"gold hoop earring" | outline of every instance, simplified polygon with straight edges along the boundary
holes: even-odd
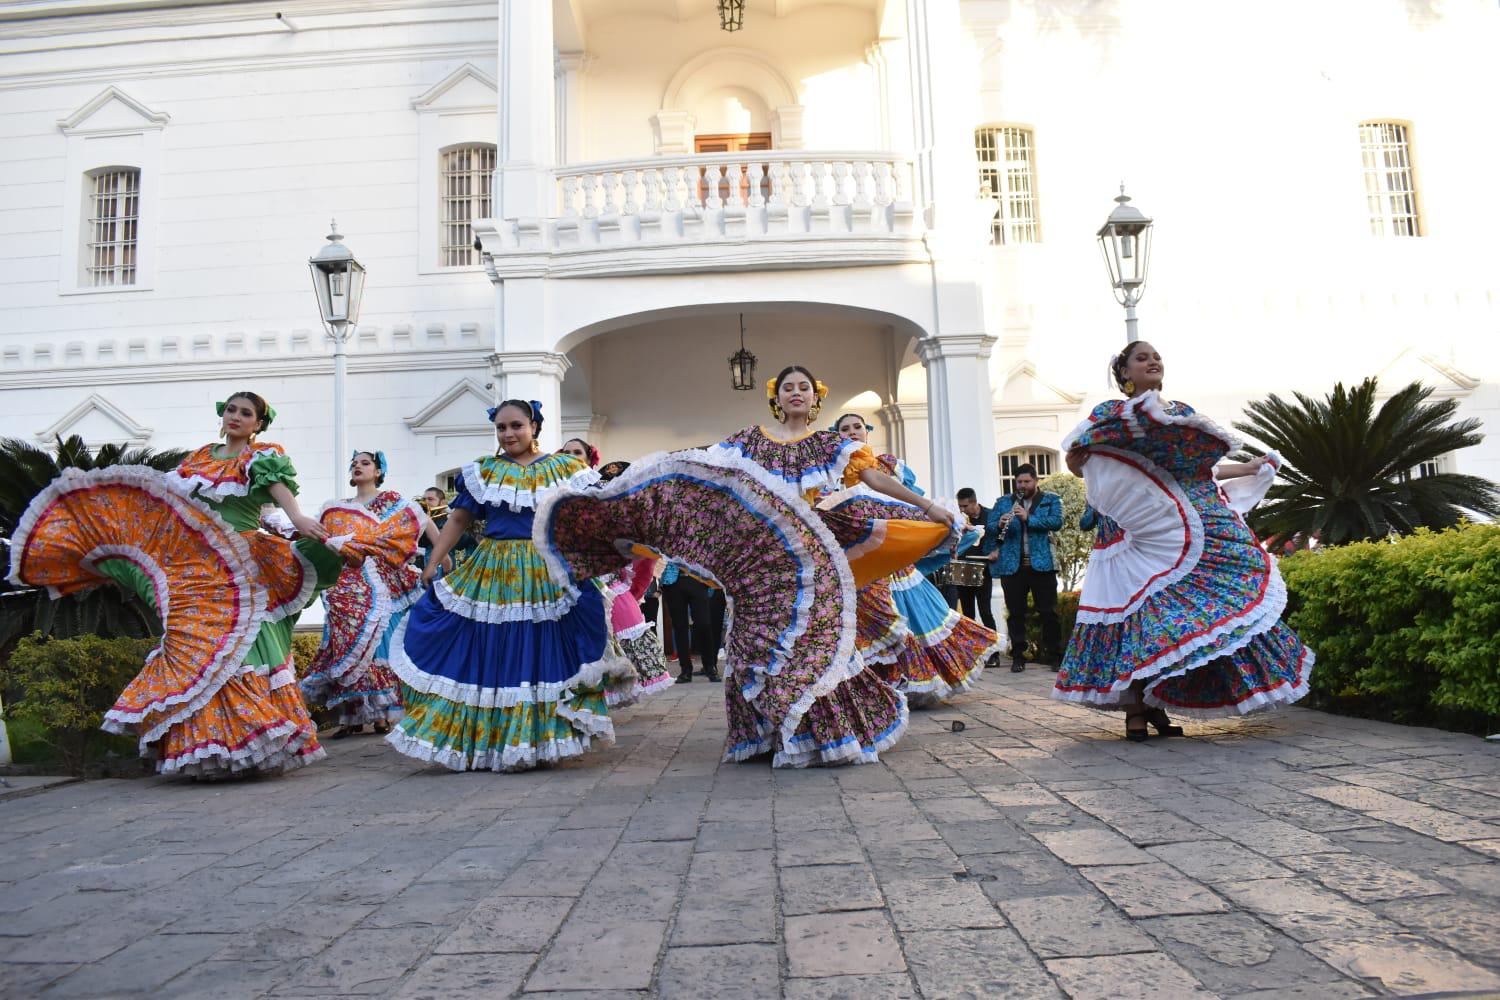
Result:
[[[1122,389],[1127,396],[1133,396],[1136,391],[1136,386],[1133,380],[1127,380],[1122,384]]]
[[[534,437],[530,444],[530,452],[534,454],[540,452],[540,446]]]
[[[773,400],[770,404],[770,408],[774,418],[779,422],[785,422],[785,414],[778,402]]]

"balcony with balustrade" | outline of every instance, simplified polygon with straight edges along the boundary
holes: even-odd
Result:
[[[895,0],[792,0],[747,6],[743,31],[721,32],[714,0],[579,0],[567,5],[509,4],[501,99],[502,136],[496,183],[496,216],[473,227],[492,278],[572,277],[878,265],[925,262],[922,196],[911,121],[907,43],[901,32],[904,4]]]

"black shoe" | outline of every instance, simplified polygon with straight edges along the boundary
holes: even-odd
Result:
[[[1182,727],[1171,723],[1170,718],[1164,709],[1156,708],[1146,712],[1146,719],[1150,726],[1156,729],[1158,735],[1164,737],[1179,737],[1185,735]]]
[[[716,683],[720,683],[722,679],[719,673],[715,669],[709,668],[703,671],[704,677],[711,682]]]
[[[1127,712],[1125,721],[1126,727],[1125,737],[1132,742],[1145,742],[1149,737],[1147,726],[1147,713],[1141,712]],[[1131,725],[1136,722],[1139,725]]]
[[[678,675],[675,682],[677,684],[681,684],[690,683],[693,678],[691,672],[685,670]]]
[[[992,653],[988,658],[986,662],[986,669],[993,669],[998,668],[1000,660],[1000,653]]]
[[[1011,672],[1018,673],[1025,671],[1025,663],[1024,659],[1018,657],[1012,659],[1010,667]]]

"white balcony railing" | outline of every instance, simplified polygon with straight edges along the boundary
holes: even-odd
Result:
[[[920,233],[912,203],[912,162],[895,152],[767,151],[656,157],[563,166],[553,170],[557,195],[556,215],[542,219],[481,221],[474,229],[483,242],[492,277],[534,272],[539,266],[551,273],[596,274],[635,271],[640,273],[754,266],[840,266],[921,260]]]

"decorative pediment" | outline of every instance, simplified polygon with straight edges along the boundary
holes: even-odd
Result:
[[[1399,353],[1378,375],[1381,398],[1388,396],[1412,382],[1419,382],[1434,389],[1433,396],[1437,398],[1465,398],[1480,384],[1480,380],[1463,372],[1453,364],[1430,353],[1420,353],[1414,348],[1407,348]]]
[[[114,86],[110,86],[65,118],[58,120],[58,127],[66,134],[120,133],[162,129],[170,119],[169,113],[154,111],[142,103]]]
[[[1022,361],[1008,372],[994,399],[994,409],[996,413],[1015,414],[1046,412],[1073,411],[1084,399],[1083,394],[1069,392],[1041,378],[1031,361]]]
[[[418,112],[430,111],[434,112],[466,110],[493,109],[497,104],[498,87],[495,80],[470,63],[465,63],[418,97],[411,99],[411,107]]]
[[[96,394],[92,394],[73,407],[52,424],[36,433],[37,440],[49,443],[57,439],[77,435],[92,447],[107,444],[142,446],[149,440],[153,432],[151,428],[141,425],[110,401]]]
[[[490,393],[482,384],[468,377],[453,384],[414,415],[404,418],[404,422],[414,434],[442,435],[483,433],[487,426],[485,411],[495,403]]]

